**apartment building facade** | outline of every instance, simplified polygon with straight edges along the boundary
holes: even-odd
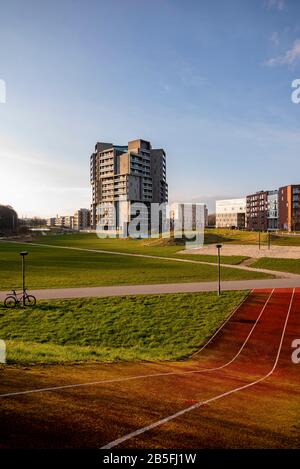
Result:
[[[279,212],[278,229],[282,230],[293,231],[300,230],[300,184],[296,185],[290,185],[279,188],[278,198]]]
[[[250,195],[246,196],[246,226],[248,230],[258,231],[262,231],[275,230],[278,228],[278,192],[276,189],[271,191],[260,191]]]
[[[232,228],[241,229],[245,228],[246,206],[246,198],[237,198],[233,199],[216,200],[216,228]]]
[[[203,229],[207,227],[208,221],[208,210],[206,205],[202,203],[173,203],[170,207],[169,220],[169,225],[172,229],[176,228],[184,232],[185,230],[189,231],[190,230]]]
[[[46,223],[48,227],[55,227],[78,230],[90,228],[90,210],[85,208],[79,209],[72,215],[59,216],[48,218]]]
[[[107,230],[124,230],[134,215],[132,211],[132,204],[141,202],[149,206],[152,202],[162,203],[168,201],[168,186],[166,180],[166,152],[162,149],[152,149],[151,142],[140,139],[129,141],[127,145],[121,146],[103,142],[96,143],[94,152],[90,158],[90,174],[92,190],[91,219],[91,225],[95,230],[98,225],[105,226]]]
[[[74,219],[74,217],[72,216],[66,215],[68,216],[61,216],[57,215],[55,219],[54,226],[57,227],[69,229],[73,229]]]
[[[91,220],[90,214],[90,210],[85,208],[81,208],[75,212],[73,222],[73,229],[78,230],[82,230],[90,228]]]
[[[48,218],[46,224],[49,227],[53,227],[55,226],[56,218],[54,217],[50,217],[52,218]]]
[[[279,209],[279,202],[278,198],[279,198],[278,190],[274,190],[272,191],[268,191],[267,202],[267,217],[268,229],[269,231],[276,230],[278,229]]]

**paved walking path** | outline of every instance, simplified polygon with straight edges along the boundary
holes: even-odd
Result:
[[[119,296],[145,294],[185,293],[199,292],[216,291],[217,287],[217,282],[197,282],[193,283],[181,283],[165,284],[143,285],[115,286],[90,287],[74,288],[50,289],[30,290],[30,293],[34,294],[37,299],[54,299],[73,298],[96,297]],[[297,279],[274,279],[254,280],[226,281],[222,282],[222,290],[244,290],[272,288],[289,288],[300,287],[300,277]],[[0,300],[3,301],[7,292],[0,292]]]

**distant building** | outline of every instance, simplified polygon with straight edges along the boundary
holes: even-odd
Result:
[[[2,205],[0,205],[0,233],[6,234],[12,233],[16,231],[18,227],[18,216],[14,209],[10,206]]]
[[[278,228],[281,230],[296,231],[300,230],[300,184],[296,185],[290,185],[279,188],[278,199],[279,211],[279,215]]]
[[[259,231],[276,230],[278,225],[278,193],[277,189],[272,191],[260,191],[250,195],[246,196],[246,227],[250,230]]]
[[[216,215],[215,213],[212,213],[208,214],[207,220],[207,224],[206,226],[211,228],[215,228],[216,224]]]
[[[152,149],[150,142],[139,139],[128,142],[128,145],[122,146],[101,142],[96,143],[95,150],[90,159],[90,171],[92,190],[91,219],[91,224],[94,229],[99,225],[104,226],[109,230],[115,230],[124,231],[132,218],[131,204],[141,202],[149,207],[152,202],[162,203],[168,201],[168,188],[166,180],[166,155],[164,149]]]
[[[176,227],[183,230],[186,229],[190,229],[194,230],[198,228],[203,229],[208,223],[208,211],[206,205],[201,203],[173,203],[170,208],[171,227],[173,227],[174,222]]]
[[[90,226],[90,221],[91,223],[90,216],[90,211],[89,209],[81,208],[82,209],[77,210],[74,215],[73,228],[76,230],[81,230],[88,229]]]
[[[278,190],[274,190],[272,191],[268,191],[267,200],[267,218],[268,230],[277,230],[278,228],[279,209],[278,196]]]
[[[246,198],[237,198],[233,199],[216,200],[216,228],[234,228],[241,229],[245,228],[246,206]]]
[[[56,218],[54,217],[49,218],[47,219],[47,223],[46,223],[48,227],[54,227],[56,222]]]
[[[90,228],[90,209],[81,208],[75,212],[74,216],[61,216],[57,215],[56,217],[52,217],[47,220],[47,227],[55,227],[78,230]]]
[[[74,216],[60,216],[57,215],[56,219],[55,217],[55,225],[53,226],[57,227],[69,229],[73,229],[74,223]]]
[[[208,227],[209,225],[209,218],[208,209],[206,205],[204,205],[204,215],[205,227]]]

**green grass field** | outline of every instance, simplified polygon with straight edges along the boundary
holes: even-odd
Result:
[[[36,242],[44,244],[49,244],[57,246],[63,246],[78,247],[86,249],[97,249],[138,254],[162,256],[165,257],[174,257],[190,259],[194,259],[198,257],[197,255],[184,254],[184,245],[181,241],[176,242],[169,239],[150,239],[136,240],[128,238],[123,239],[105,238],[101,239],[92,233],[82,233],[78,234],[68,234],[52,235],[37,237]],[[222,262],[225,264],[238,264],[248,257],[242,256],[222,256]],[[199,259],[209,262],[217,262],[217,255],[199,255]]]
[[[16,244],[0,242],[0,290],[8,290],[12,288],[21,288],[21,264],[19,252],[24,249],[29,251],[29,255],[26,259],[27,265],[27,288],[31,288],[73,287],[113,285],[148,284],[182,282],[205,281],[214,281],[218,278],[216,266],[187,263],[157,259],[152,259],[124,256],[107,253],[88,252],[64,249],[59,249],[43,246],[36,246],[28,244]],[[222,278],[226,280],[243,279],[266,278],[267,276],[260,273],[222,268]],[[101,245],[97,247],[101,249]]]
[[[290,259],[270,258],[262,258],[251,264],[251,267],[263,268],[267,269],[293,273],[298,274],[300,274],[300,259]]]
[[[288,235],[290,236],[271,236],[271,240],[273,244],[281,246],[300,246],[300,237],[298,233],[298,236]]]
[[[221,229],[210,229],[205,231],[205,244],[209,244],[221,242],[221,243],[236,244],[249,244],[251,245],[259,243],[259,233],[254,231],[239,230]],[[288,246],[300,246],[300,236],[287,235],[279,236],[271,232],[271,243],[275,245]],[[268,233],[264,232],[260,232],[260,241],[262,245],[268,245]]]
[[[7,341],[7,357],[9,363],[29,364],[34,363],[60,363],[86,361],[151,360],[159,360],[180,359],[188,356],[200,346],[219,326],[229,314],[244,298],[246,292],[225,292],[219,297],[211,293],[159,295],[116,297],[107,298],[42,301],[34,308],[18,308],[10,311],[0,306],[0,322],[1,338]]]

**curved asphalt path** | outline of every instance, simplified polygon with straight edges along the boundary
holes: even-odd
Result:
[[[194,283],[179,283],[140,285],[116,286],[90,287],[83,287],[55,289],[48,289],[30,290],[30,294],[32,294],[38,299],[67,299],[74,298],[97,297],[120,296],[146,294],[158,294],[191,293],[217,291],[217,282],[196,282]],[[239,281],[224,281],[221,285],[223,291],[228,290],[243,290],[262,289],[285,288],[291,288],[300,287],[300,275],[298,278],[284,279],[245,280]],[[0,292],[0,301],[4,300],[8,292]]]

